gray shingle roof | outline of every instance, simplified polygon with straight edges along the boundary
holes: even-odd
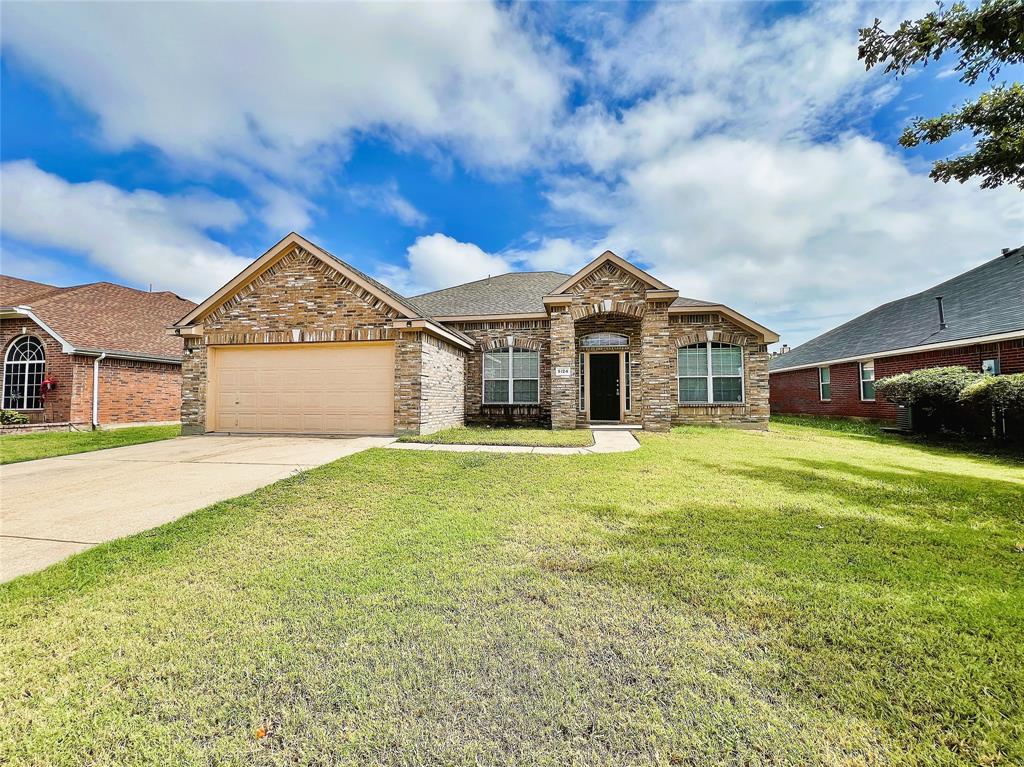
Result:
[[[772,359],[769,366],[772,371],[854,357],[869,357],[877,353],[1015,331],[1024,331],[1024,246],[922,292],[884,304],[797,347],[788,353]],[[936,296],[942,296],[946,328],[940,329]]]
[[[690,307],[719,306],[720,304],[703,300],[684,297],[678,297],[672,302],[671,307]]]
[[[534,313],[545,312],[542,297],[550,293],[571,275],[544,270],[543,272],[514,272],[491,277],[415,296],[411,299],[415,306],[435,317]]]

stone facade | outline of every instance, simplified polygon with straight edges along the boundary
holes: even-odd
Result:
[[[203,319],[204,343],[209,344],[234,344],[388,340],[395,337],[389,323],[399,314],[394,309],[308,252],[297,248],[282,257]]]
[[[473,424],[511,424],[549,427],[551,423],[551,359],[549,337],[549,324],[547,320],[500,321],[483,322],[446,323],[451,327],[460,331],[474,339],[477,348],[466,358],[465,397],[464,409],[466,422]],[[539,351],[539,405],[483,405],[483,355],[486,350],[507,346],[510,336],[515,347]]]
[[[180,419],[182,384],[180,364],[131,360],[109,357],[100,361],[98,418],[100,425],[111,424],[174,422]],[[32,423],[72,423],[78,425],[92,425],[93,372],[95,356],[63,353],[61,344],[28,318],[0,319],[0,347],[5,359],[9,344],[22,335],[32,335],[42,342],[46,358],[45,375],[56,383],[55,388],[47,395],[42,409],[22,411]]]
[[[628,373],[630,393],[628,407],[624,414],[623,423],[640,426],[643,424],[643,398],[641,370],[643,339],[640,319],[629,315],[609,314],[596,314],[577,321],[575,325],[576,357],[579,364],[580,354],[628,351],[630,360]],[[589,334],[606,332],[627,335],[630,344],[626,347],[607,347],[583,346],[583,338]],[[585,427],[589,421],[586,410],[587,404],[584,400],[577,410],[577,427]],[[586,370],[578,371],[578,382],[582,376],[585,384]],[[577,383],[577,400],[580,399],[581,386]],[[625,387],[627,381],[623,381],[621,386]]]
[[[181,415],[184,433],[196,434],[205,432],[207,408],[208,347],[214,345],[308,343],[395,340],[394,419],[396,434],[424,434],[464,423],[466,355],[462,349],[415,329],[396,330],[391,323],[400,315],[392,306],[302,248],[295,248],[282,256],[203,319],[201,337],[186,337],[183,367]]]
[[[416,434],[429,434],[442,429],[463,425],[465,418],[466,355],[463,349],[423,333],[402,332],[396,344],[395,407],[395,435]]]
[[[429,434],[442,429],[464,425],[466,398],[465,393],[467,355],[464,350],[432,336],[421,334],[421,373],[422,379],[420,419],[418,434]]]
[[[384,301],[317,255],[297,246],[268,263],[269,267],[204,317],[200,337],[187,337],[183,370],[182,419],[189,434],[201,432],[205,426],[208,346],[230,344],[283,344],[340,341],[393,341],[395,345],[394,420],[396,434],[422,434],[466,423],[509,423],[569,429],[587,425],[588,414],[581,404],[581,353],[628,352],[629,402],[622,421],[654,431],[668,430],[673,424],[696,423],[764,426],[768,418],[767,354],[760,338],[715,314],[682,316],[671,313],[672,291],[652,288],[648,281],[614,261],[604,260],[563,294],[546,299],[547,313],[448,321],[444,326],[474,345],[468,353],[452,335],[409,321],[394,302]],[[706,339],[711,336],[743,347],[745,401],[740,405],[684,406],[678,403],[676,359],[678,346],[688,339]],[[539,363],[539,404],[496,405],[483,403],[483,359],[488,350],[510,347],[537,351]],[[583,347],[581,338],[599,332],[621,333],[629,337],[628,347]]]
[[[674,392],[675,410],[671,418],[674,425],[728,425],[767,429],[769,418],[768,356],[767,348],[758,337],[718,314],[704,314],[674,315],[669,322],[669,332],[673,342],[673,356],[679,347],[706,342],[711,334],[713,341],[738,345],[743,349],[744,399],[743,404],[687,405],[678,403],[678,395]],[[673,390],[678,386],[673,379]],[[677,363],[673,357],[673,369]]]

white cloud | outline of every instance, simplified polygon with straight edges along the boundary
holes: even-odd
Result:
[[[1017,244],[1024,229],[1024,205],[1017,190],[983,191],[971,185],[939,185],[907,166],[903,155],[857,132],[876,106],[897,93],[887,78],[865,72],[856,55],[856,27],[870,22],[878,7],[835,3],[762,25],[753,6],[740,5],[659,5],[625,30],[617,19],[590,48],[589,82],[597,99],[579,111],[562,135],[564,148],[584,166],[580,173],[552,177],[548,197],[563,226],[572,221],[604,229],[603,245],[642,262],[685,295],[727,302],[781,332],[788,343],[798,343],[880,302],[905,295],[998,254],[999,247]],[[605,91],[636,100],[614,111],[606,107]],[[918,9],[901,6],[885,10],[902,18]]]
[[[597,255],[601,251],[564,238],[541,238],[531,247],[511,249],[496,253],[489,253],[472,243],[461,242],[450,236],[440,233],[418,237],[407,249],[405,265],[385,265],[378,270],[378,278],[405,295],[413,295],[514,271],[528,270],[573,272]]]
[[[515,11],[481,3],[455,4],[340,3],[216,4],[86,3],[57,5],[43,2],[5,4],[3,38],[5,51],[51,79],[98,117],[98,139],[116,151],[140,144],[156,146],[169,157],[203,173],[225,172],[243,180],[264,197],[266,223],[277,230],[287,222],[306,222],[313,206],[298,196],[309,197],[325,174],[345,160],[355,137],[371,133],[388,137],[401,148],[414,149],[440,145],[476,168],[507,168],[533,162],[537,145],[545,141],[563,104],[564,70],[560,56],[541,39],[524,31]],[[274,193],[271,183],[287,188]]]
[[[892,153],[874,141],[854,136],[826,145],[787,144],[712,137],[636,164],[613,186],[595,185],[587,178],[565,181],[550,197],[555,208],[608,225],[605,243],[620,254],[644,259],[658,276],[688,296],[723,301],[781,332],[788,343],[798,343],[867,308],[920,289],[998,254],[1000,246],[1018,245],[1024,226],[1024,202],[1015,190],[983,191],[971,186],[937,185],[923,175],[911,173]]]
[[[405,295],[414,295],[419,293],[513,271],[513,265],[503,257],[485,252],[475,244],[461,242],[440,232],[417,238],[407,249],[407,267],[385,266],[379,271],[379,277],[387,284]]]
[[[351,187],[347,190],[349,197],[353,203],[361,207],[369,208],[393,217],[406,226],[421,226],[427,222],[427,216],[419,210],[407,199],[400,193],[397,183],[392,181],[381,185],[364,185]]]
[[[231,230],[245,221],[245,215],[235,202],[207,194],[165,196],[146,190],[125,191],[104,182],[71,183],[58,176],[43,171],[29,160],[0,164],[0,219],[7,253],[10,238],[29,245],[60,248],[85,254],[93,263],[135,285],[173,291],[190,298],[202,298],[249,263],[206,235],[206,230]]]

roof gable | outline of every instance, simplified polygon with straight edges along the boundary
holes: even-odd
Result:
[[[300,248],[321,261],[327,266],[344,276],[393,309],[403,318],[416,318],[424,315],[406,299],[352,266],[293,232],[286,236],[176,323],[174,327],[185,327],[201,320],[212,312],[295,248]]]
[[[672,290],[671,287],[609,250],[606,251],[556,287],[549,295],[557,295],[567,293],[575,286],[607,263],[612,263],[621,270],[638,279],[650,289],[659,290]]]

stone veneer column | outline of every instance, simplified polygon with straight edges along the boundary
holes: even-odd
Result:
[[[184,340],[184,353],[182,365],[182,383],[181,412],[182,434],[186,436],[205,433],[208,365],[208,348],[200,338],[189,337]]]
[[[551,418],[553,429],[575,429],[577,413],[577,392],[575,334],[575,324],[567,305],[552,307],[550,320]],[[570,368],[571,374],[566,377],[559,377],[555,373],[557,367]]]
[[[422,364],[422,337],[420,332],[403,332],[399,331],[395,340],[394,425],[396,436],[420,434],[421,428]]]
[[[669,331],[667,302],[648,302],[641,323],[642,347],[641,376],[643,426],[646,431],[668,431],[671,426],[673,412],[676,408],[675,358],[676,350]]]

